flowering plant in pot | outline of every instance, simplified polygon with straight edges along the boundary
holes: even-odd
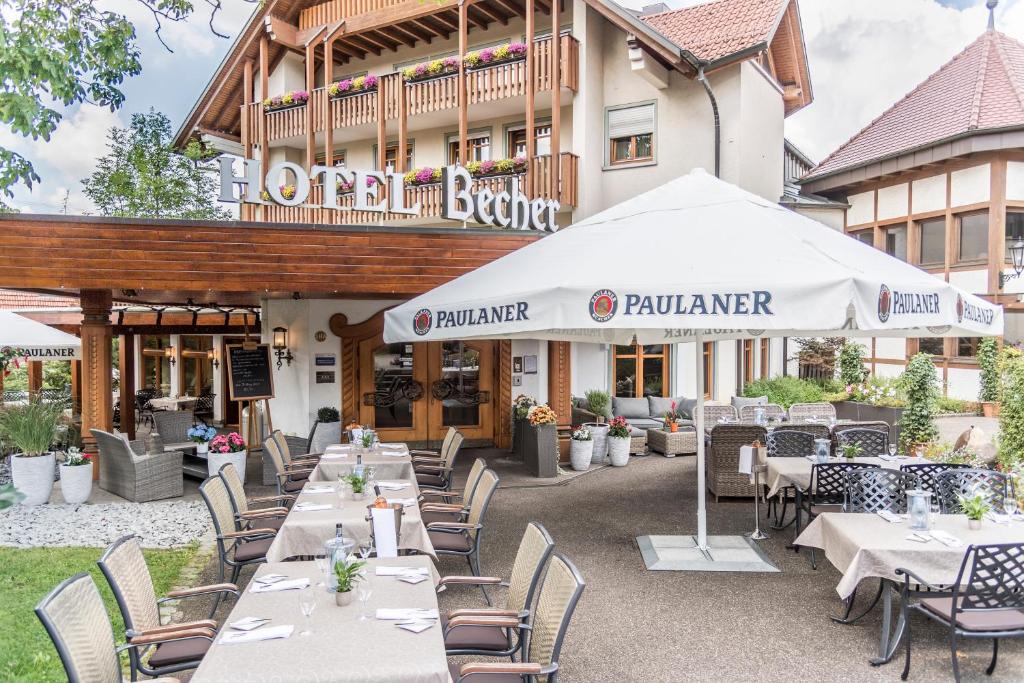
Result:
[[[511,42],[507,44],[482,49],[478,51],[471,51],[466,53],[464,60],[467,67],[473,69],[486,67],[525,59],[527,51],[526,43],[519,42]]]
[[[982,520],[991,509],[991,505],[984,495],[979,490],[968,496],[958,496],[958,503],[961,510],[968,517],[968,527],[973,530],[980,529]]]
[[[674,433],[678,431],[680,420],[681,422],[682,417],[677,408],[677,403],[673,400],[670,406],[670,410],[665,413],[664,418],[666,425],[669,429],[669,431]]]
[[[4,378],[8,377],[13,370],[20,369],[22,363],[28,363],[27,352],[22,349],[8,346],[4,346],[0,348],[0,374]]]
[[[209,451],[207,456],[208,470],[210,476],[216,475],[225,464],[231,463],[245,482],[246,460],[246,444],[241,435],[236,432],[231,433],[216,435],[209,443]]]
[[[572,469],[576,471],[584,471],[588,469],[591,463],[594,445],[594,442],[590,430],[585,426],[578,426],[573,428],[571,435],[570,448],[570,461]]]
[[[346,79],[330,84],[327,89],[328,95],[333,98],[342,97],[346,95],[355,94],[366,92],[372,92],[376,90],[379,82],[376,76],[368,75],[370,76],[361,76],[351,79]]]
[[[527,417],[531,425],[537,426],[557,423],[557,417],[554,411],[546,404],[540,404],[530,408],[528,412]]]
[[[340,195],[353,193],[355,184],[354,179],[350,181],[342,179],[339,179],[337,183],[337,193]],[[377,184],[377,179],[373,177],[368,177],[366,180],[366,187],[372,187]]]
[[[56,438],[56,434],[64,419],[64,413],[60,404],[44,402],[36,393],[24,404],[7,406],[0,410],[0,440],[14,449],[11,459],[11,470],[14,486],[25,495],[24,505],[39,505],[47,502],[52,492],[55,468],[55,455],[50,449]]]
[[[93,463],[91,455],[81,452],[78,447],[70,446],[62,455],[62,461],[59,467],[60,472],[61,492],[65,502],[72,504],[78,504],[86,502],[91,494],[92,485]]]
[[[415,82],[443,76],[453,74],[458,71],[459,60],[457,56],[450,56],[445,58],[422,62],[406,68],[402,70],[403,79],[407,82]]]
[[[537,405],[536,399],[524,394],[520,394],[514,399],[513,404],[515,417],[521,419],[526,419],[529,413],[531,408]]]
[[[217,433],[215,428],[203,424],[199,424],[188,429],[187,434],[188,439],[196,444],[196,450],[197,454],[208,454],[210,441],[216,437]]]
[[[351,605],[353,592],[356,583],[363,580],[362,569],[366,565],[365,561],[358,560],[352,555],[336,561],[333,567],[334,576],[336,580],[335,593],[336,605],[341,606]]]
[[[627,465],[629,460],[629,450],[631,438],[630,433],[630,427],[627,421],[624,417],[619,416],[611,419],[609,423],[608,440],[609,457],[613,466],[619,467]]]
[[[309,92],[302,90],[296,90],[264,99],[262,103],[265,111],[272,111],[304,105],[308,102],[310,96]]]

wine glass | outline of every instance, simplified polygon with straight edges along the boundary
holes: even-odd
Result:
[[[366,610],[367,604],[373,592],[373,587],[370,580],[369,575],[364,575],[361,580],[357,582],[357,597],[361,605],[359,620],[364,621],[371,619]]]
[[[1017,513],[1018,503],[1015,497],[1011,495],[1006,495],[1003,500],[1003,507],[1004,513],[1008,516],[1008,520]]]
[[[374,550],[374,546],[371,540],[359,544],[359,553],[362,559],[366,560],[370,557]]]
[[[888,448],[889,454],[891,457],[895,457],[897,454],[898,448],[896,444],[894,443],[890,443]]]
[[[312,635],[312,631],[309,627],[311,621],[311,617],[316,607],[317,603],[315,594],[308,586],[299,590],[298,601],[300,609],[305,618],[305,628],[297,635],[304,636]]]
[[[313,558],[320,575],[321,581],[316,585],[319,587],[324,587],[329,564],[327,557],[318,555]]]

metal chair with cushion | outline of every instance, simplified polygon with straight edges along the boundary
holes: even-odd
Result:
[[[89,573],[81,572],[57,585],[35,608],[35,612],[53,642],[70,683],[121,683],[123,679],[118,653],[125,649],[133,651],[140,646],[129,643],[119,649],[115,642],[112,625],[103,600],[95,583]],[[147,645],[167,645],[199,639],[210,641],[215,634],[210,629],[183,629],[155,633],[145,638]],[[160,678],[149,683],[170,683],[176,679]]]
[[[439,457],[419,455],[412,457],[412,462],[418,486],[422,489],[441,491],[449,491],[451,487],[454,463],[464,440],[463,435],[456,431],[450,439],[446,438]]]
[[[263,447],[263,456],[272,465],[275,475],[278,495],[282,495],[296,493],[302,489],[315,467],[305,462],[300,462],[290,466],[285,463],[282,453],[276,440],[271,436],[264,440]]]
[[[758,409],[763,409],[765,413],[765,420],[780,420],[786,417],[786,411],[781,405],[770,403],[759,405],[745,405],[740,407],[738,415],[741,422],[753,422],[756,418]]]
[[[1014,495],[1012,483],[1006,474],[992,470],[969,468],[959,468],[946,471],[935,475],[935,485],[941,513],[946,514],[954,514],[960,511],[959,496],[971,496],[977,493],[982,493],[992,507],[1001,511],[1006,497]]]
[[[888,431],[860,428],[853,428],[844,430],[835,433],[838,454],[845,445],[856,445],[861,449],[860,454],[864,457],[873,457],[883,454],[888,454],[889,444]]]
[[[913,474],[918,477],[920,489],[937,494],[936,482],[935,479],[938,474],[955,469],[965,469],[971,467],[966,464],[942,463],[919,463],[905,464],[900,466],[901,471]]]
[[[792,421],[819,420],[832,420],[836,418],[836,414],[835,407],[830,403],[823,403],[799,403],[791,405],[789,409],[789,419]]]
[[[904,669],[900,677],[905,681],[909,675],[911,650],[911,612],[920,613],[948,629],[952,667],[955,680],[960,681],[958,642],[961,638],[993,638],[993,652],[986,674],[992,675],[997,663],[999,639],[1024,636],[1024,543],[968,545],[957,576],[950,586],[935,586],[908,569],[898,568],[895,573],[904,577],[901,592],[901,620],[905,625],[904,639],[906,652]]]
[[[554,543],[546,529],[537,522],[529,522],[516,555],[508,585],[506,603],[503,609],[454,609],[441,618],[447,655],[463,655],[470,654],[512,657],[525,646],[529,639],[529,631],[495,625],[461,624],[460,617],[471,617],[475,623],[479,618],[518,619],[524,627],[528,622],[535,592],[548,559],[554,548]],[[469,585],[499,585],[500,579],[493,577],[463,576],[448,576],[441,579],[438,586]]]
[[[139,645],[129,650],[129,655],[133,681],[141,673],[148,676],[157,676],[197,667],[211,644],[213,636],[207,637],[205,633],[215,634],[218,624],[211,619],[164,625],[160,623],[159,605],[169,600],[211,595],[217,595],[214,607],[224,593],[238,596],[238,587],[231,583],[223,583],[184,590],[169,592],[165,598],[157,599],[149,570],[142,552],[138,537],[130,535],[119,538],[108,548],[97,562],[112,591],[124,621],[126,643]],[[145,643],[146,638],[170,631],[194,631],[204,633],[195,637],[160,643]]]
[[[753,497],[757,492],[755,486],[750,483],[749,475],[738,472],[740,448],[756,441],[766,442],[766,431],[762,426],[727,424],[717,424],[711,430],[709,455],[706,461],[707,487],[716,496],[716,503],[720,496]]]
[[[767,457],[804,457],[814,453],[814,442],[817,437],[811,432],[795,429],[774,429],[767,432],[766,439]],[[774,508],[775,516],[774,528],[785,528],[781,523],[785,518],[788,501],[793,495],[794,486],[785,486],[779,490],[777,496],[770,500],[766,516],[770,515]],[[780,515],[777,502],[781,499],[782,503],[782,509]]]
[[[482,474],[470,501],[468,513],[464,522],[433,522],[427,525],[429,539],[437,555],[447,555],[464,557],[468,563],[473,576],[480,576],[480,545],[483,534],[485,517],[492,497],[499,483],[499,476],[492,469],[485,469]]]
[[[801,519],[802,514],[806,514],[808,523],[822,512],[842,512],[846,499],[846,473],[852,470],[874,467],[866,463],[846,462],[848,463],[816,463],[812,465],[810,481],[807,490],[796,489],[796,516],[794,540],[802,530]],[[814,549],[809,547],[811,568],[816,569]]]
[[[450,663],[449,668],[452,680],[456,683],[518,683],[545,680],[549,683],[558,683],[560,651],[573,614],[585,587],[585,583],[576,567],[561,554],[555,553],[549,563],[529,625],[529,639],[520,662]],[[488,626],[503,626],[510,629],[523,628],[515,617],[500,618],[476,618],[467,616],[458,618],[468,625],[476,621]]]
[[[178,451],[165,452],[161,454],[145,454],[142,440],[130,441],[122,434],[113,434],[92,428],[91,433],[96,441],[100,454],[99,471],[99,488],[134,502],[144,502],[181,496],[183,492],[182,453]]]
[[[486,461],[478,457],[474,462],[468,474],[462,492],[440,491],[425,490],[420,492],[423,499],[420,506],[421,521],[424,525],[437,521],[463,521],[469,510],[468,505],[472,498],[481,475],[487,466]],[[452,502],[457,499],[463,502]],[[435,498],[439,502],[432,502]]]
[[[232,463],[224,464],[218,473],[227,488],[237,522],[245,528],[266,528],[279,530],[288,512],[288,507],[297,497],[293,495],[283,495],[248,498],[245,492],[243,483]],[[277,503],[274,507],[252,508],[250,504]]]
[[[136,391],[135,398],[138,424],[153,424],[153,419],[154,409],[150,401],[154,397],[155,393],[152,389],[144,389]]]
[[[441,447],[437,450],[427,449],[413,449],[409,452],[414,456],[425,456],[429,457],[440,458],[455,437],[458,431],[455,427],[449,426],[447,431],[442,441]]]

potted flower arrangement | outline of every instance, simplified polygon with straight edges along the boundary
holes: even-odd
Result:
[[[524,462],[529,472],[537,477],[551,478],[557,476],[559,453],[556,428],[557,417],[554,411],[546,404],[533,405],[528,411],[527,418],[529,425],[524,445]]]
[[[513,453],[522,459],[524,452],[528,423],[527,419],[530,408],[537,404],[535,399],[524,394],[520,394],[513,399],[512,409],[513,427],[512,440]]]
[[[342,482],[350,487],[353,500],[364,500],[366,493],[367,477],[362,474],[357,474],[353,473],[339,478]]]
[[[209,443],[209,452],[207,458],[209,476],[217,475],[221,467],[228,463],[233,464],[240,477],[245,481],[246,461],[246,445],[241,435],[236,432],[232,432],[225,435],[217,435]]]
[[[677,403],[673,400],[670,406],[670,410],[665,413],[664,418],[666,426],[670,432],[674,433],[678,432],[679,426],[679,422],[683,419],[677,408]]]
[[[340,412],[334,406],[323,406],[317,410],[316,420],[308,437],[308,453],[322,453],[328,445],[342,443],[342,428]]]
[[[355,183],[354,179],[350,181],[342,179],[339,179],[337,183],[337,192],[339,195],[350,194],[354,192],[354,187]],[[371,187],[377,184],[377,179],[369,176],[366,180],[366,186]]]
[[[608,451],[612,466],[619,467],[626,466],[629,461],[629,451],[631,438],[630,433],[630,427],[626,419],[620,416],[612,418],[609,423],[608,442]]]
[[[442,171],[440,167],[436,168],[430,167],[422,167],[408,171],[404,176],[404,181],[407,186],[417,186],[433,184],[441,182],[441,175]]]
[[[493,160],[477,161],[468,162],[465,167],[472,177],[477,178],[517,175],[525,173],[528,167],[526,158],[521,156],[517,157]]]
[[[454,74],[458,72],[458,68],[459,60],[457,56],[450,56],[445,58],[422,62],[413,66],[407,68],[402,71],[404,81],[408,83],[413,83]]]
[[[204,424],[199,424],[188,429],[187,436],[190,441],[196,444],[195,448],[197,455],[206,455],[209,451],[209,442],[217,436],[216,429]]]
[[[295,185],[280,185],[279,190],[281,195],[284,199],[289,200],[295,197],[296,191]],[[271,194],[266,189],[261,192],[261,198],[265,201],[269,201],[272,199]]]
[[[57,431],[63,420],[63,410],[59,404],[43,402],[38,395],[31,395],[27,403],[20,405],[10,405],[0,410],[0,440],[15,449],[11,459],[11,472],[14,485],[25,497],[23,501],[24,505],[38,505],[48,502],[53,487],[55,468],[55,455],[50,449],[55,440]]]
[[[474,51],[467,52],[464,59],[467,68],[473,70],[501,64],[524,60],[527,53],[527,47],[525,43],[519,42],[511,42],[506,44]]]
[[[594,443],[590,430],[585,426],[578,426],[573,428],[570,444],[570,461],[572,469],[576,471],[584,471],[588,469],[591,463]]]
[[[341,607],[351,604],[353,590],[357,582],[363,580],[361,572],[366,563],[365,561],[357,560],[352,555],[336,561],[333,568],[334,576],[336,580],[335,593],[336,604]]]
[[[306,105],[310,97],[309,92],[302,90],[296,91],[292,91],[263,100],[263,105],[264,111],[269,112],[278,111],[294,107]]]
[[[360,76],[353,79],[346,79],[330,84],[327,88],[328,95],[332,99],[336,99],[347,96],[356,94],[373,92],[377,90],[379,81],[376,76],[368,75],[370,76]]]
[[[62,462],[59,466],[61,490],[65,502],[72,504],[80,504],[86,502],[91,494],[92,486],[93,462],[90,455],[81,452],[79,448],[71,446],[63,453]]]
[[[981,492],[975,492],[969,496],[958,496],[958,501],[960,508],[967,517],[969,529],[974,530],[980,529],[982,520],[991,509],[991,505]]]

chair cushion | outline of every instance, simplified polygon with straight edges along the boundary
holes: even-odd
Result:
[[[422,523],[426,525],[433,522],[452,523],[461,521],[461,515],[453,512],[428,512],[420,512]]]
[[[649,401],[646,397],[640,398],[613,397],[612,402],[612,409],[613,415],[617,417],[634,418],[651,418]]]
[[[271,538],[257,540],[240,542],[236,547],[234,556],[234,560],[238,562],[243,562],[257,559],[265,557],[273,540]]]
[[[964,630],[975,631],[991,631],[1024,629],[1024,610],[984,610],[962,612],[956,615],[956,625]],[[948,623],[951,615],[953,598],[921,598],[920,603],[924,608],[942,618]]]
[[[646,430],[649,429],[663,429],[665,425],[662,419],[646,418],[627,418],[627,421],[630,426],[636,429]]]
[[[418,485],[423,485],[435,487],[440,487],[444,486],[444,482],[443,478],[437,475],[421,473],[417,473],[416,477]]]
[[[738,412],[740,408],[746,406],[767,405],[768,401],[768,397],[764,396],[752,398],[735,396],[731,400],[731,404]]]
[[[306,484],[306,480],[298,481],[293,481],[286,478],[283,482],[282,487],[285,492],[290,493],[294,492],[301,491],[305,484]]]
[[[470,551],[472,547],[471,541],[466,535],[459,533],[450,533],[435,531],[428,531],[428,535],[432,545],[435,550],[466,553]]]
[[[284,522],[285,516],[254,519],[249,520],[249,528],[257,529],[270,529],[279,530]]]
[[[476,674],[467,678],[465,683],[522,683],[523,679],[519,674],[499,673],[501,674]],[[452,681],[458,681],[459,671],[462,663],[451,662],[449,665],[450,674]]]
[[[481,626],[461,626],[454,629],[445,636],[445,649],[469,649],[499,651],[507,650],[509,646],[505,630],[499,627]],[[443,631],[447,629],[447,619],[442,615],[441,623]]]
[[[154,668],[159,668],[189,662],[199,662],[209,649],[210,641],[200,638],[192,639],[173,641],[159,644],[149,658],[149,665]]]

